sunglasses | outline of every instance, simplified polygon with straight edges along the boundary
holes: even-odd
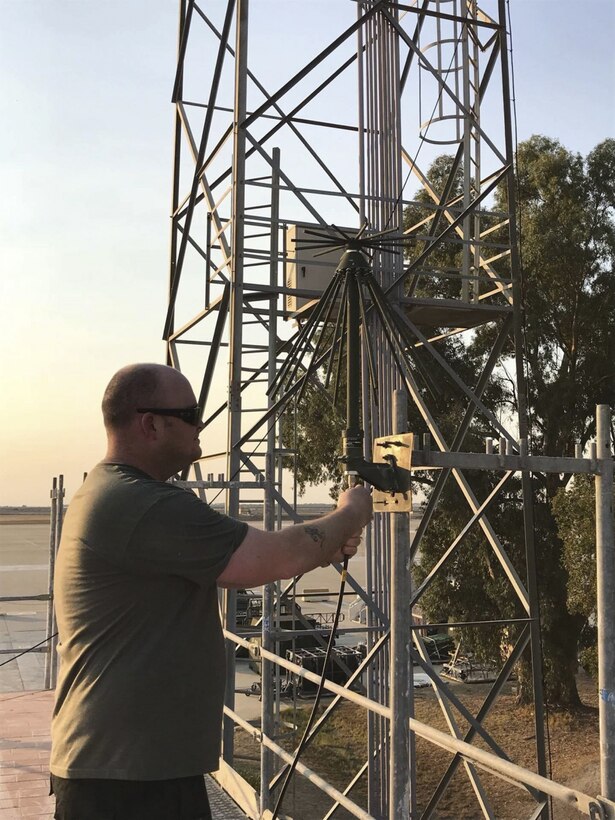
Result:
[[[201,412],[198,405],[186,408],[137,408],[136,412],[141,413],[145,413],[150,412],[158,415],[175,417],[180,419],[190,425],[195,426],[199,426]]]

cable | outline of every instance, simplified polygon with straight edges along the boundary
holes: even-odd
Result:
[[[0,667],[18,659],[19,658],[51,640],[59,634],[56,632],[51,635],[38,643],[32,646],[16,655],[1,663],[0,662]]]
[[[516,101],[515,76],[513,52],[512,27],[510,8],[510,0],[507,0],[506,7],[507,12],[510,61],[511,99],[514,133],[513,138],[514,146],[515,182],[518,218],[517,223],[518,252],[519,256],[519,272],[520,288],[522,299],[525,292],[525,282],[522,245],[522,228],[521,224],[522,208],[522,202],[519,181],[518,142],[518,123]],[[525,369],[524,380],[526,410],[528,419],[528,446],[531,452],[533,444],[533,431],[534,427],[530,399],[530,392],[529,365],[524,355],[524,365]],[[524,346],[524,350],[528,350],[527,317],[526,312],[522,310],[522,330]]]
[[[349,557],[345,556],[343,566],[336,610],[323,663],[323,670],[311,712],[302,737],[291,764],[288,769],[272,815],[272,820],[276,820],[285,794],[300,757],[307,744],[308,736],[313,725],[324,688],[327,668],[335,641],[335,637],[340,617],[348,566]]]

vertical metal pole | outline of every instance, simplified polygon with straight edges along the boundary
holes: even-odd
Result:
[[[182,99],[183,83],[183,65],[180,69],[180,60],[183,64],[184,56],[181,47],[186,19],[186,0],[180,0],[179,7],[179,21],[177,46],[178,64],[177,73],[178,83],[174,100],[175,105],[174,128],[174,136],[173,140],[174,146],[172,186],[171,219],[170,266],[169,291],[169,298],[172,298],[173,283],[176,273],[177,250],[178,244],[178,219],[176,215],[179,202],[180,170],[181,164],[182,132],[182,122],[179,111],[179,103]],[[171,343],[167,340],[166,347],[166,365],[173,365]],[[172,332],[173,323],[170,328]]]
[[[55,565],[55,557],[59,549],[63,524],[65,488],[63,483],[64,477],[61,473],[58,478],[57,490],[56,513],[54,543],[55,552],[54,559],[54,567]],[[51,639],[50,654],[51,658],[50,671],[50,688],[54,690],[57,680],[57,674],[58,660],[56,648],[57,648],[57,636]],[[55,616],[55,610],[53,610],[51,631],[52,629],[52,634],[57,632],[57,622]]]
[[[470,86],[472,90],[471,108],[473,119],[472,147],[473,161],[473,180],[472,185],[473,197],[480,193],[481,181],[481,142],[478,131],[481,119],[480,106],[480,72],[479,68],[480,52],[477,38],[473,37],[469,54]],[[481,254],[481,219],[480,208],[474,210],[473,236],[474,244],[471,270],[473,274],[471,293],[471,301],[478,303],[480,292]],[[478,12],[476,0],[471,0],[471,14],[473,22],[477,21]]]
[[[464,119],[463,156],[463,207],[467,208],[471,202],[472,154],[472,126],[471,115],[465,114]],[[463,104],[467,110],[471,110],[470,91],[470,82],[468,14],[467,4],[463,2],[461,10],[464,21],[462,25],[462,60],[463,82]],[[471,227],[473,220],[472,215],[468,214],[463,221],[462,275],[461,297],[466,303],[470,301],[470,250]]]
[[[523,348],[522,293],[521,289],[519,252],[517,244],[516,213],[516,192],[512,164],[513,160],[512,129],[510,106],[510,91],[506,21],[506,0],[498,0],[500,31],[500,49],[506,158],[512,165],[507,177],[507,186],[513,303],[513,319],[518,405],[519,439],[529,439]],[[530,620],[532,672],[534,703],[537,770],[540,775],[547,776],[543,687],[539,600],[537,586],[534,529],[533,490],[531,473],[525,469],[522,473],[522,488],[528,595],[531,621]],[[540,815],[544,820],[551,816],[548,802]]]
[[[393,717],[390,728],[389,820],[407,820],[416,816],[416,791],[414,735],[409,728],[409,721],[414,715],[414,704],[413,671],[410,650],[412,638],[410,601],[412,592],[411,585],[409,513],[393,513],[392,517],[391,572],[391,627],[390,706]],[[394,433],[403,432],[407,425],[407,392],[396,389],[393,394],[393,407]]]
[[[596,434],[598,469],[595,480],[597,599],[599,708],[601,795],[612,801],[615,800],[615,550],[613,516],[613,461],[610,443],[611,411],[609,405],[597,405],[597,424]]]
[[[47,652],[45,660],[44,681],[45,690],[51,688],[51,678],[52,656],[53,651],[51,635],[53,634],[53,615],[54,609],[53,590],[55,566],[56,544],[57,489],[57,478],[54,476],[50,493],[51,504],[50,511],[49,554],[48,591],[49,599],[47,605],[46,638],[47,640]]]
[[[233,139],[231,294],[230,309],[229,412],[227,474],[226,509],[228,516],[237,517],[239,513],[239,486],[241,462],[236,444],[241,434],[241,395],[242,373],[241,369],[242,351],[244,225],[245,197],[245,132],[243,124],[246,116],[247,78],[248,11],[248,0],[238,0],[236,7],[235,90]],[[226,648],[226,679],[225,704],[234,710],[235,696],[235,645],[229,641]],[[224,717],[222,754],[226,763],[233,764],[234,724],[230,718]],[[236,591],[226,589],[224,597],[225,625],[233,632],[236,627]]]
[[[362,221],[368,220],[374,228],[374,203],[372,197],[374,186],[373,175],[374,171],[373,154],[374,130],[373,87],[374,75],[372,63],[374,22],[373,18],[359,29],[358,51],[359,73],[359,163],[361,191],[361,211]],[[367,772],[368,790],[368,812],[376,817],[379,810],[380,792],[379,776],[380,768],[379,718],[369,710],[366,715],[368,762]],[[379,589],[377,566],[377,551],[380,525],[376,522],[368,530],[366,540],[366,587],[368,594],[378,601]],[[370,665],[367,674],[367,694],[370,699],[379,699],[378,674],[381,657],[377,656]],[[366,430],[369,419],[369,439],[376,436],[377,416],[371,412],[369,391],[363,391],[363,423]],[[368,607],[366,621],[368,627],[376,627],[376,618]],[[370,651],[374,642],[374,633],[370,630],[367,634],[367,647]],[[366,3],[357,3],[357,16],[362,15],[366,10]],[[365,329],[364,333],[370,333],[374,326],[373,318]]]
[[[369,100],[369,73],[366,80],[366,64],[369,54],[370,27],[361,26],[357,33],[358,95],[358,125],[359,193],[360,221],[362,226],[371,214],[371,205],[367,198],[367,176],[371,170],[367,149],[371,142],[368,137],[370,117]],[[370,711],[366,711],[368,763],[367,770],[368,794],[368,809],[372,814],[375,804],[375,772],[376,764],[374,752],[376,748],[376,716]],[[365,566],[366,590],[369,596],[375,595],[373,546],[374,526],[367,528],[365,535]],[[373,421],[371,407],[370,390],[362,390],[362,413],[363,427],[367,434],[366,438],[369,446],[373,437]],[[369,698],[374,697],[377,660],[373,661],[368,668],[366,686]],[[362,345],[362,383],[367,385],[368,377],[365,345]],[[370,652],[374,642],[374,632],[367,631],[367,648]],[[367,609],[365,622],[368,627],[374,625],[374,617],[371,611]],[[363,3],[357,3],[357,18],[365,11]],[[371,458],[370,446],[367,447],[366,458]],[[369,327],[363,326],[363,334],[369,334]]]
[[[230,327],[229,378],[229,406],[230,412],[228,438],[228,481],[237,480],[239,475],[240,459],[235,444],[241,433],[241,372],[243,305],[243,272],[245,205],[245,151],[246,141],[243,123],[246,117],[247,67],[248,0],[238,0],[236,12],[235,90],[233,141],[232,222]],[[237,515],[239,510],[239,489],[228,487],[227,492],[227,506],[229,515]]]
[[[358,88],[358,162],[359,166],[358,170],[359,182],[359,215],[361,226],[365,221],[366,217],[365,186],[365,113],[364,68],[364,28],[362,25],[357,31],[357,66]],[[362,5],[357,2],[357,17],[360,18],[362,11]]]
[[[274,707],[273,670],[271,661],[262,656],[261,661],[261,730],[263,735],[272,738],[274,733]],[[272,773],[272,757],[271,752],[264,744],[261,749],[260,768],[260,811],[262,816],[270,808],[271,800],[269,785]],[[274,603],[274,584],[266,584],[263,588],[262,621],[262,647],[268,651],[273,651],[271,635]]]
[[[278,246],[280,149],[274,147],[272,153],[271,233],[270,248],[270,287],[275,288],[278,283]],[[265,489],[263,523],[266,532],[275,529],[275,512],[273,498],[273,489],[275,481],[275,456],[276,434],[275,424],[271,423],[267,433],[267,449],[265,459]],[[273,675],[273,664],[263,656],[261,660],[261,730],[264,736],[272,737],[274,732],[273,702],[274,698]],[[277,295],[272,294],[269,301],[268,330],[268,386],[271,386],[276,374],[277,320]],[[272,651],[273,643],[271,636],[275,584],[266,584],[263,588],[262,633],[262,647],[268,651]],[[270,807],[270,798],[269,785],[272,773],[272,752],[264,745],[261,751],[260,783],[260,811],[263,815]],[[274,398],[271,394],[268,398],[268,408],[273,404]]]
[[[269,284],[272,289],[276,289],[278,285],[279,227],[280,148],[274,147],[272,151],[272,174],[270,260]],[[269,427],[267,433],[267,451],[265,465],[265,472],[266,488],[264,499],[263,524],[265,530],[273,530],[275,523],[273,494],[272,489],[276,479],[275,470],[276,426],[273,422]],[[272,383],[277,373],[277,293],[272,293],[269,299],[268,324],[268,388]],[[274,397],[269,394],[266,407],[270,408],[274,402]]]

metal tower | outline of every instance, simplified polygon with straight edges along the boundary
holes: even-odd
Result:
[[[476,764],[486,752],[468,744],[480,737],[501,761],[490,770],[515,776],[483,723],[524,649],[531,647],[536,718],[536,773],[546,775],[530,473],[524,469],[526,567],[524,581],[485,512],[527,456],[507,42],[504,0],[418,0],[408,3],[368,0],[330,4],[180,1],[178,58],[173,97],[176,108],[169,303],[164,329],[169,361],[199,383],[206,453],[189,477],[191,487],[224,491],[228,514],[237,515],[243,503],[261,499],[265,528],[281,527],[282,515],[300,521],[282,462],[280,418],[344,335],[342,330],[314,354],[318,336],[301,335],[311,317],[318,334],[332,333],[335,310],[315,321],[318,299],[333,276],[340,255],[319,256],[309,242],[313,230],[328,236],[372,235],[384,231],[412,246],[412,262],[386,241],[369,249],[371,273],[378,287],[366,301],[361,321],[365,459],[372,460],[374,439],[398,438],[405,430],[408,401],[435,447],[413,443],[412,468],[440,470],[417,532],[410,540],[407,513],[377,514],[367,541],[366,583],[348,580],[367,611],[368,653],[360,668],[365,687],[326,685],[335,695],[325,715],[344,697],[365,708],[369,739],[362,770],[350,773],[346,790],[320,784],[334,801],[358,817],[416,818],[414,732],[446,746],[455,756],[421,816],[430,816],[461,761],[476,793],[478,815],[495,816]],[[450,687],[433,670],[418,629],[413,629],[412,609],[474,525],[479,528],[497,560],[516,606],[524,612],[519,636],[479,715],[469,714]],[[262,754],[260,795],[252,799],[252,814],[270,809],[287,755],[277,744],[276,666],[305,674],[277,655],[273,614],[279,597],[292,595],[292,582],[286,589],[265,589],[262,648]],[[469,520],[420,588],[413,591],[408,567],[433,519],[446,482],[456,482],[467,502]],[[514,433],[488,410],[481,397],[511,338],[514,342],[520,414]],[[487,324],[493,329],[493,349],[471,385],[441,355],[441,341],[470,335]],[[226,593],[223,607],[228,649],[223,775],[231,782],[234,725],[255,732],[235,715],[235,594]],[[450,730],[449,737],[413,721],[411,657],[430,677]],[[448,440],[430,400],[431,372],[466,404],[464,418]],[[465,434],[479,416],[497,443],[480,464],[464,451]],[[504,471],[488,498],[477,498],[464,471],[471,468]],[[517,775],[535,801],[529,817],[549,816],[542,777]],[[436,188],[426,170],[438,152],[453,154],[448,174]],[[347,794],[361,776],[368,780],[368,805],[359,808]],[[293,377],[280,385],[275,376],[293,356]],[[423,209],[417,223],[404,226],[404,209]],[[508,208],[495,209],[494,191],[506,188]],[[455,263],[445,268],[433,259],[445,247]],[[387,304],[374,310],[380,292]],[[460,729],[458,713],[471,728]]]

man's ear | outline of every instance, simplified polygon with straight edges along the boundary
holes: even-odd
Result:
[[[152,413],[149,412],[141,414],[139,423],[140,429],[144,436],[149,440],[154,440],[158,437],[160,420]]]

